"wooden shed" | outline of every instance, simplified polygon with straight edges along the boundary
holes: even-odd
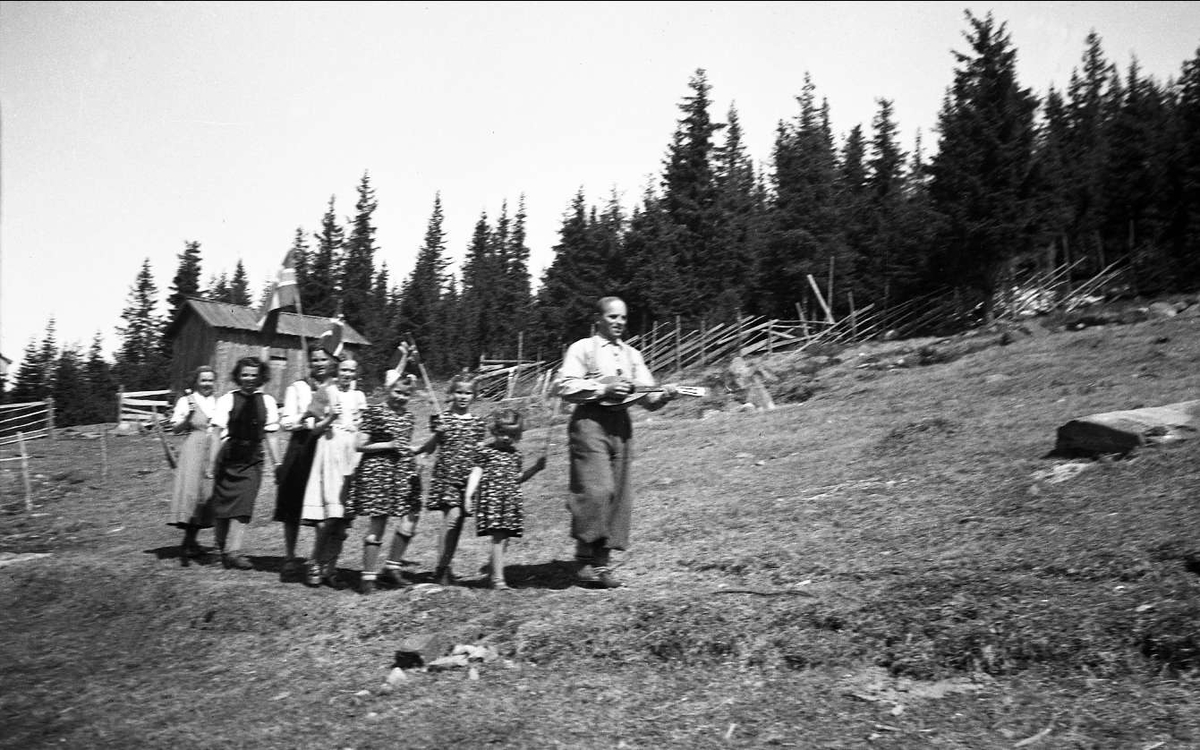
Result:
[[[216,394],[222,394],[236,387],[229,376],[237,360],[246,356],[261,357],[263,344],[259,327],[260,311],[250,307],[189,297],[165,332],[172,341],[172,355],[168,377],[168,388],[177,393],[182,392],[195,368],[204,364],[213,365],[217,376]],[[263,390],[281,401],[286,385],[308,374],[301,343],[302,335],[311,347],[330,326],[329,318],[282,313],[271,345],[269,363],[272,376]],[[344,349],[356,357],[370,342],[348,325],[344,325],[342,336]]]

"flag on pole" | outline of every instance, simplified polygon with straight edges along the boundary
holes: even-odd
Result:
[[[328,329],[321,335],[319,344],[320,348],[324,350],[333,358],[339,360],[342,358],[343,348],[343,332],[344,324],[342,320],[338,318],[330,318]]]
[[[261,311],[259,326],[264,347],[269,347],[276,331],[279,314],[285,310],[298,310],[300,303],[299,290],[296,282],[295,265],[295,249],[290,249],[285,256],[270,295],[265,302]]]

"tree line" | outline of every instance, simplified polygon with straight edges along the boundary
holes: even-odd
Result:
[[[966,12],[965,50],[953,53],[954,71],[937,118],[936,145],[927,156],[920,132],[911,152],[902,148],[892,100],[879,99],[872,122],[835,139],[828,103],[806,75],[792,116],[777,123],[768,167],[755,169],[735,107],[717,118],[705,69],[692,74],[660,172],[629,210],[613,195],[594,205],[580,188],[563,213],[553,257],[534,291],[529,264],[524,200],[478,219],[457,273],[451,271],[440,196],[436,196],[412,271],[396,284],[375,243],[376,197],[367,172],[359,181],[354,215],[339,222],[333,196],[314,234],[297,227],[291,239],[304,314],[341,317],[373,343],[361,367],[368,388],[379,382],[401,338],[416,341],[431,372],[439,376],[477,367],[481,359],[556,359],[565,343],[588,333],[593,300],[618,293],[629,303],[634,332],[664,320],[680,320],[685,327],[731,321],[742,313],[788,318],[812,312],[807,278],[836,274],[836,291],[827,302],[838,316],[870,306],[881,311],[936,294],[953,301],[957,324],[988,319],[997,293],[1024,271],[1073,264],[1081,278],[1120,262],[1131,295],[1191,290],[1200,286],[1200,50],[1165,84],[1143,74],[1135,58],[1123,71],[1105,57],[1099,34],[1092,32],[1067,86],[1037,96],[1017,80],[1015,48],[1003,23]],[[97,350],[55,349],[52,320],[44,340],[28,344],[9,399],[26,400],[71,391],[72,376],[84,381],[91,400],[118,381],[128,389],[154,388],[170,348],[164,327],[189,296],[258,305],[266,291],[252,294],[242,263],[201,285],[200,242],[187,242],[179,258],[164,316],[155,314],[157,291],[147,258],[137,275],[118,329],[121,344],[110,367]]]

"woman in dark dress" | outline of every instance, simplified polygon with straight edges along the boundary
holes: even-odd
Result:
[[[246,356],[238,361],[231,375],[238,388],[218,398],[212,424],[219,437],[213,463],[214,483],[212,501],[216,542],[226,568],[249,569],[254,566],[240,553],[245,532],[252,516],[263,473],[263,448],[267,433],[279,430],[278,407],[273,397],[261,391],[260,387],[269,378],[269,371],[260,359]]]

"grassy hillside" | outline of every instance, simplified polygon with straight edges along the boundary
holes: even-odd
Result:
[[[456,561],[463,586],[360,595],[278,582],[281,530],[268,520],[273,494],[265,488],[247,546],[255,571],[179,566],[176,531],[163,525],[171,477],[154,442],[134,436],[110,441],[114,470],[107,484],[100,478],[98,440],[39,442],[35,466],[44,473],[33,517],[15,508],[3,516],[0,553],[50,553],[0,566],[0,747],[343,748],[443,747],[616,748],[715,747],[1200,748],[1200,439],[1072,466],[1049,456],[1059,424],[1086,414],[1200,398],[1200,318],[1182,318],[1051,334],[1043,328],[945,341],[895,342],[809,356],[779,355],[764,363],[779,379],[772,390],[808,398],[765,413],[728,412],[721,393],[639,417],[634,546],[621,560],[622,590],[590,591],[570,587],[562,423],[555,421],[549,468],[527,485],[527,533],[510,549],[509,592],[491,592],[475,579],[486,552],[481,540],[467,539]],[[411,670],[391,688],[382,688],[403,639],[432,632],[446,644],[486,646],[489,660],[441,672]],[[410,553],[417,575],[429,577],[437,542],[428,516]],[[361,523],[347,542],[341,566],[352,579],[361,565]],[[526,437],[525,450],[540,451],[545,434],[536,429]],[[715,382],[715,374],[695,372],[688,380]],[[3,486],[7,506],[16,496],[11,481]]]

